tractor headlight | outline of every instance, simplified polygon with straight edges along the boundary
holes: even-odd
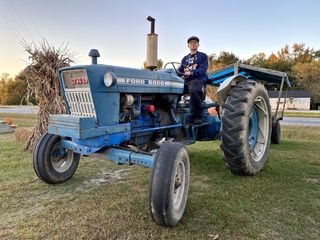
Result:
[[[107,72],[106,74],[105,72],[104,79],[104,83],[106,87],[110,87],[115,85],[117,81],[116,75],[112,72]]]

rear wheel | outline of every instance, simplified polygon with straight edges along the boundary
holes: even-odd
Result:
[[[271,142],[271,143],[275,144],[279,144],[280,142],[281,130],[281,126],[279,121],[274,121],[272,124]]]
[[[174,142],[172,143],[166,143],[159,148],[156,155],[152,171],[149,194],[149,205],[150,213],[153,219],[157,224],[169,227],[177,225],[183,215],[187,201],[190,173],[190,167],[188,154],[185,146],[179,143]]]
[[[246,80],[238,83],[231,90],[224,104],[222,105],[223,109],[221,119],[222,123],[221,130],[222,141],[221,148],[224,154],[224,159],[232,172],[241,175],[253,175],[260,171],[264,166],[267,159],[271,137],[271,109],[268,94],[262,83],[251,80]]]
[[[34,169],[38,177],[45,182],[51,184],[64,182],[72,177],[76,170],[80,159],[80,154],[75,153],[71,150],[61,148],[61,136],[45,133],[40,139],[37,144],[33,153],[33,163]]]

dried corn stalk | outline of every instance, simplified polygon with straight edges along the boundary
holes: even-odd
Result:
[[[25,70],[28,77],[28,92],[36,97],[36,100],[39,107],[39,111],[37,115],[37,122],[25,145],[25,149],[33,150],[41,135],[47,131],[48,126],[49,114],[61,114],[66,112],[66,108],[59,88],[59,82],[57,76],[58,69],[64,67],[69,66],[73,61],[74,54],[70,52],[66,45],[59,47],[58,49],[52,46],[45,40],[44,40],[37,45],[35,44],[28,44],[24,41],[22,44],[26,51],[30,56],[31,64],[27,66]]]

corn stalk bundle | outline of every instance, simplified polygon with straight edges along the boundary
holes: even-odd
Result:
[[[44,40],[38,44],[28,44],[24,41],[23,44],[25,51],[30,55],[31,62],[25,69],[28,81],[28,89],[29,95],[35,95],[39,110],[37,117],[37,122],[25,145],[25,149],[33,150],[37,142],[43,133],[44,134],[47,130],[48,126],[49,114],[61,114],[66,113],[66,108],[60,92],[57,73],[59,68],[69,66],[73,61],[73,55],[67,47],[67,45],[62,46],[57,49],[49,44],[46,40]]]

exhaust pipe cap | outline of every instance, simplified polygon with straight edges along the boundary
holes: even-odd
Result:
[[[96,49],[91,49],[89,53],[89,55],[92,59],[92,64],[97,64],[97,58],[100,57],[100,54],[98,50]]]

